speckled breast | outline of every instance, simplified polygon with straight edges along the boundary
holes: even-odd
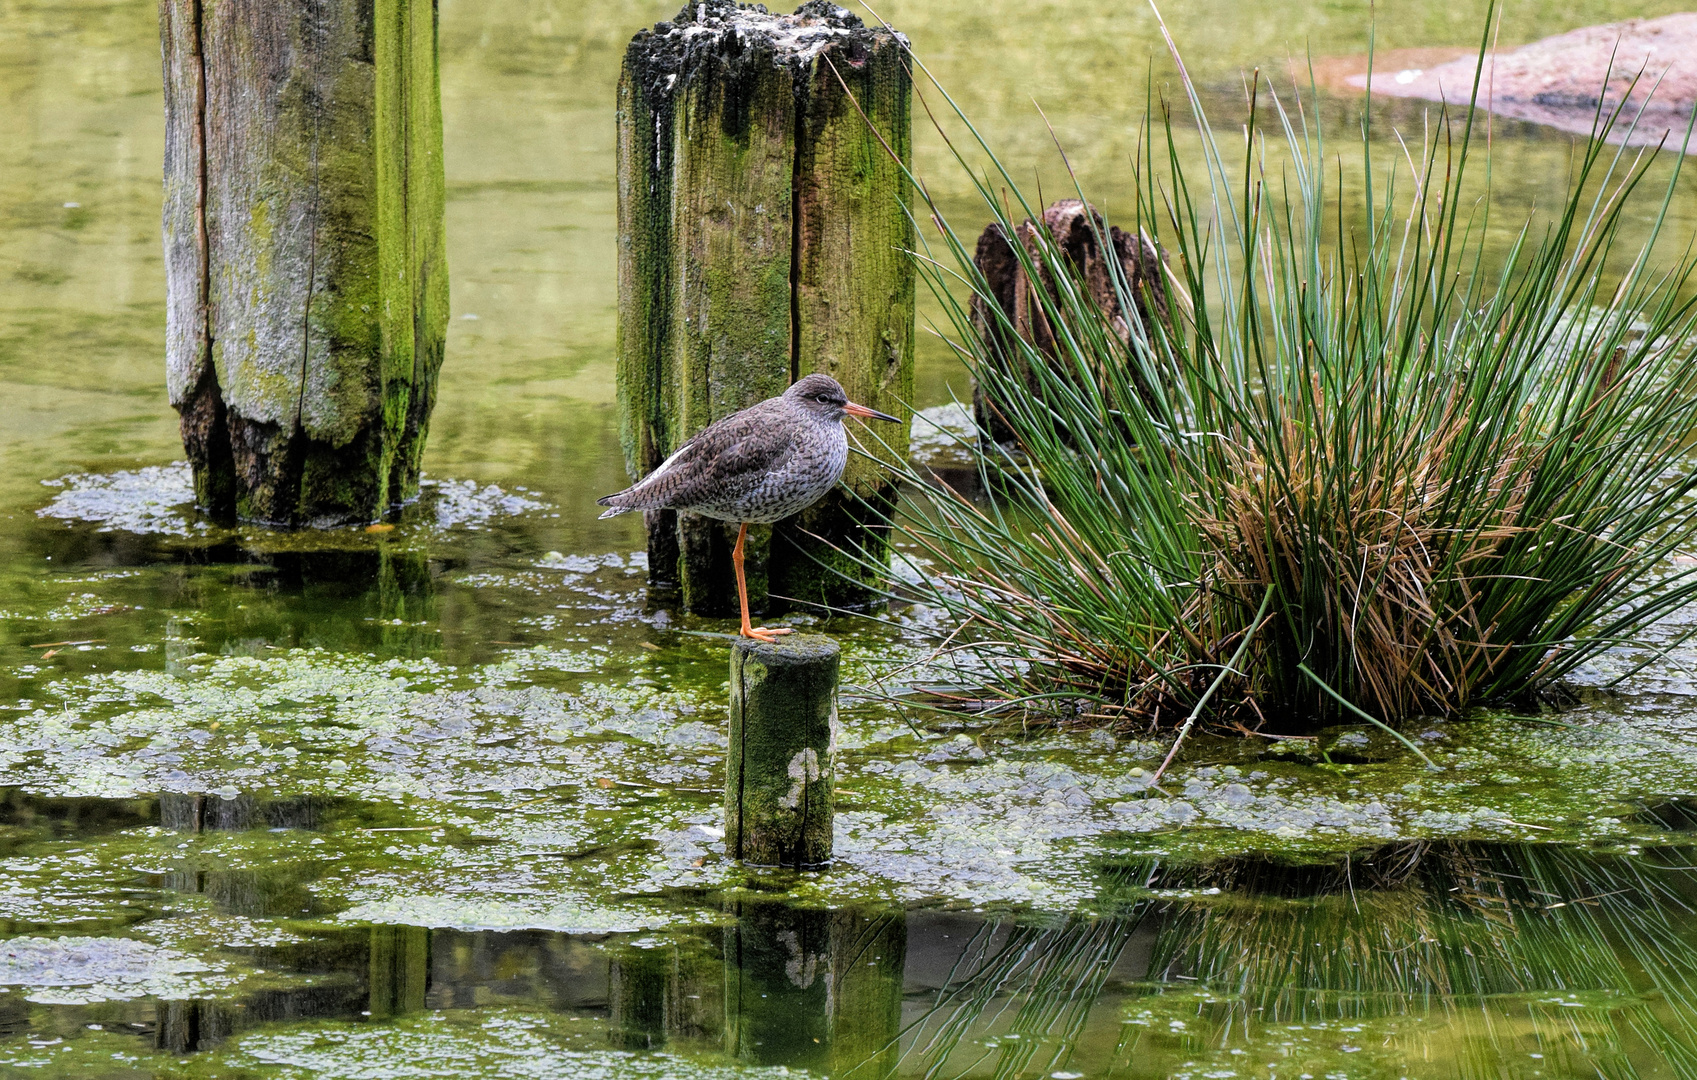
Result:
[[[734,522],[772,523],[804,510],[823,497],[840,479],[845,469],[848,453],[847,436],[841,421],[798,426],[795,436],[795,450],[780,467],[762,474],[744,489],[726,493],[726,497],[708,506],[693,506],[694,511],[708,517]]]

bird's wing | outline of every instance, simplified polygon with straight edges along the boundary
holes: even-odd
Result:
[[[767,410],[753,408],[718,421],[694,437],[628,492],[609,498],[632,509],[686,508],[731,499],[756,486],[768,473],[783,466],[795,452],[795,443],[783,425]]]

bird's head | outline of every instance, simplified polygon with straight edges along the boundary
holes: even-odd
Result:
[[[839,421],[846,415],[899,423],[899,419],[848,400],[840,384],[831,376],[820,374],[811,374],[799,380],[786,391],[784,397],[808,412],[827,420]]]

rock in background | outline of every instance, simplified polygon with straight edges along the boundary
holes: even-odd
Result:
[[[1575,30],[1506,52],[1487,55],[1479,78],[1478,105],[1507,118],[1529,121],[1580,134],[1591,134],[1600,104],[1604,116],[1623,104],[1621,120],[1607,134],[1609,141],[1632,145],[1681,144],[1697,92],[1697,13],[1681,13],[1648,20],[1637,19]],[[1463,105],[1473,99],[1478,56],[1470,54],[1429,67],[1378,71],[1371,76],[1371,92],[1385,96],[1417,98]],[[1370,77],[1362,73],[1346,80],[1354,87],[1366,87]]]

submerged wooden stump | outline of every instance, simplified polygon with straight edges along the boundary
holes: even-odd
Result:
[[[640,479],[707,424],[778,393],[806,373],[827,372],[843,385],[850,399],[899,416],[911,396],[915,278],[907,254],[914,242],[902,163],[910,159],[910,81],[902,39],[822,0],[806,3],[793,15],[774,15],[725,0],[688,4],[675,20],[638,34],[627,50],[618,92],[619,279],[618,389],[622,440],[630,476]],[[776,526],[751,528],[747,564],[751,606],[764,611],[770,593],[813,603],[852,605],[869,601],[868,575],[831,545],[885,558],[883,538],[858,500],[893,506],[894,486],[877,462],[852,458],[842,488],[806,512]],[[680,589],[685,607],[697,613],[732,614],[738,609],[729,556],[737,526],[662,510],[646,515],[651,586]],[[864,449],[894,462],[907,454],[907,431],[880,431],[889,448],[861,435]]]
[[[751,864],[805,868],[829,863],[833,847],[836,698],[840,650],[833,640],[820,635],[794,635],[772,643],[736,638],[730,658],[730,724],[726,771],[725,842],[727,855]]]
[[[1148,239],[1108,225],[1100,213],[1080,200],[1064,198],[1045,208],[1042,225],[1056,254],[1076,273],[1111,330],[1122,341],[1130,341],[1135,321],[1170,318],[1161,255]],[[1055,268],[1044,257],[1037,224],[1028,220],[1016,227],[1013,241],[999,222],[988,225],[977,242],[975,261],[1004,317],[999,319],[976,293],[971,300],[971,320],[998,362],[1008,366],[1031,395],[1040,394],[1040,381],[1011,346],[1010,330],[1047,357],[1055,354],[1055,335],[1035,294],[1038,288],[1056,296]],[[980,384],[974,385],[974,422],[985,437],[1001,443],[1015,437],[1002,414]],[[1136,305],[1135,317],[1123,309],[1116,281],[1116,266]],[[1034,282],[1016,253],[1015,240],[1022,246],[1038,275]]]
[[[444,185],[435,3],[421,0],[160,0],[166,117],[164,228],[167,278],[167,376],[201,506],[215,514],[274,524],[323,526],[371,520],[417,493],[420,462],[443,354],[448,305],[443,212]]]

